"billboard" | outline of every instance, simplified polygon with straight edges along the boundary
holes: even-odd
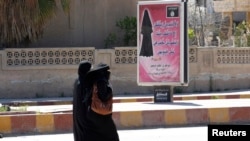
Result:
[[[154,86],[171,85],[175,86],[184,85],[188,85],[188,54],[187,50],[188,46],[187,33],[187,2],[183,0],[173,1],[139,1],[137,5],[137,81],[138,85]]]

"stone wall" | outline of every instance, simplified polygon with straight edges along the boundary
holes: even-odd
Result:
[[[137,86],[137,47],[117,47],[113,49],[96,49],[93,47],[71,47],[69,48],[34,48],[8,49],[0,50],[0,98],[23,98],[46,97],[65,97],[72,96],[74,82],[77,77],[77,71],[78,65],[81,60],[89,60],[94,65],[101,62],[106,63],[111,66],[111,82],[113,86],[115,95],[126,94],[153,94],[153,86]],[[189,82],[188,86],[176,87],[176,92],[189,93],[197,92],[220,91],[242,89],[250,89],[250,48],[215,47],[189,47]]]

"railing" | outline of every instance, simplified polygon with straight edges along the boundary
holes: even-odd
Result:
[[[222,48],[218,48],[217,51],[216,56],[217,60],[216,58],[218,64],[250,64],[250,48],[228,48],[224,49]]]
[[[5,49],[2,53],[3,57],[2,58],[2,68],[5,69],[30,67],[35,68],[38,66],[40,67],[45,66],[43,67],[56,66],[75,65],[79,64],[79,62],[83,60],[87,60],[94,64],[98,60],[95,60],[97,54],[95,54],[95,48],[93,47],[76,48],[70,47],[72,48],[38,48],[34,49],[30,48],[14,49]],[[244,47],[235,48],[237,47],[226,48],[222,47],[218,47],[213,49],[217,52],[215,52],[214,57],[218,64],[250,64],[250,48],[248,47],[242,48]],[[115,64],[137,64],[137,47],[117,47],[110,51],[114,53],[114,60]],[[197,53],[203,48],[191,47],[189,49],[189,63],[197,63]]]
[[[116,47],[114,51],[115,51],[115,63],[118,64],[136,64],[137,62],[137,48],[135,47],[125,47],[119,48],[121,47]]]
[[[3,58],[2,60],[3,68],[9,68],[7,69],[16,68],[22,68],[26,67],[33,68],[37,68],[37,66],[41,67],[42,66],[49,66],[70,65],[75,65],[79,64],[79,62],[83,60],[87,60],[93,63],[95,58],[95,48],[93,47],[87,47],[83,48],[34,48],[30,48],[10,49],[5,49],[3,53]]]

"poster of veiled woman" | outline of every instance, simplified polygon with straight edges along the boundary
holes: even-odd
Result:
[[[183,6],[187,6],[186,5],[185,1],[175,0],[177,1],[139,1],[137,7],[137,25],[138,34],[137,41],[138,54],[137,59],[137,79],[138,85],[147,85],[151,86],[156,85],[182,85],[187,82],[187,75],[188,71],[187,60],[187,34],[185,31],[187,30],[186,26],[185,13],[186,8]]]
[[[140,56],[146,56],[148,57],[153,56],[153,51],[151,35],[153,31],[152,29],[152,25],[151,20],[149,16],[149,15],[147,8],[144,12],[142,24],[141,29],[141,33],[143,37],[142,40],[142,44],[140,52]]]

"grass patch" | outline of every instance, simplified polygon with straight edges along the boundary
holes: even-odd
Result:
[[[0,108],[0,112],[4,112],[13,111],[18,111],[22,112],[23,111],[27,111],[27,106],[22,106],[14,107],[10,107],[6,105],[2,105]]]
[[[10,111],[10,108],[7,106],[4,105],[0,107],[0,112],[3,112]]]

